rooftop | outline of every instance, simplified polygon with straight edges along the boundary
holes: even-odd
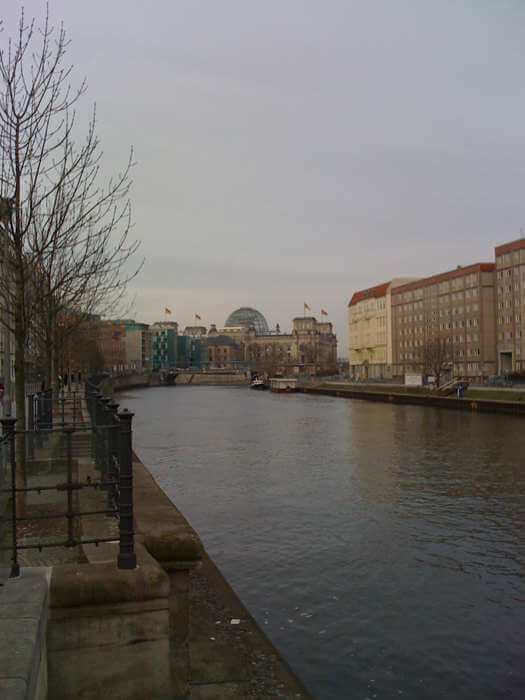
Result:
[[[466,266],[458,266],[454,269],[443,273],[441,273],[399,286],[392,290],[392,297],[403,292],[429,286],[444,281],[457,278],[475,272],[492,272],[495,268],[495,263],[476,263]]]
[[[525,248],[525,238],[521,238],[501,245],[495,247],[495,255],[498,256],[506,253]]]
[[[361,290],[354,293],[348,305],[349,307],[354,305],[362,301],[372,298],[380,298],[386,295],[390,282],[386,282],[367,289]]]

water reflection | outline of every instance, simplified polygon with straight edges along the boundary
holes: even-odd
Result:
[[[525,437],[521,419],[306,396],[277,396],[240,389],[180,387],[139,392],[122,402],[135,410],[136,447],[171,496],[201,534],[209,550],[261,624],[318,698],[378,697],[459,698],[525,697],[523,625],[525,621],[524,551],[522,537],[525,512],[525,477],[520,455],[524,453]]]

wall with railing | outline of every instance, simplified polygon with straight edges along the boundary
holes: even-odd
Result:
[[[114,541],[115,537],[92,536],[82,532],[79,520],[85,516],[115,517],[118,521],[118,536],[119,548],[117,560],[119,568],[133,568],[137,565],[134,550],[133,514],[132,441],[132,413],[126,410],[118,412],[118,405],[109,397],[103,396],[96,386],[87,383],[85,391],[54,392],[50,390],[28,395],[27,400],[27,428],[17,426],[17,418],[10,417],[1,419],[2,435],[0,442],[0,553],[4,581],[6,574],[6,552],[9,557],[9,577],[17,577],[20,571],[19,557],[21,551],[61,547],[72,548],[87,544]],[[20,525],[46,520],[61,520],[67,522],[67,535],[27,542],[19,540]],[[79,493],[83,490],[95,490],[106,492],[105,505],[94,510],[79,509]],[[34,465],[43,461],[62,466],[55,481],[48,477],[39,482],[38,476],[28,479]],[[65,503],[44,514],[37,509],[38,497],[49,497],[49,491],[65,495]],[[83,478],[79,478],[78,457],[92,465]]]

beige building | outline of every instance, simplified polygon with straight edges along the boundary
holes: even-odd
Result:
[[[351,374],[355,377],[363,379],[372,378],[391,378],[393,361],[392,334],[392,312],[391,305],[392,289],[416,278],[397,278],[385,283],[363,290],[354,293],[348,305],[349,366]]]
[[[241,350],[243,358],[252,368],[269,373],[293,374],[328,375],[337,373],[337,341],[331,322],[319,322],[313,317],[297,317],[292,320],[292,332],[288,334],[282,334],[277,332],[265,334],[258,334],[254,328],[248,328],[241,340]],[[230,331],[226,327],[223,332]]]
[[[491,263],[477,263],[396,287],[392,291],[392,328],[393,372],[397,377],[409,372],[431,373],[427,358],[432,344],[441,344],[447,351],[443,361],[444,368],[449,376],[460,376],[480,380],[496,373],[495,282],[495,265]]]
[[[497,296],[496,297],[497,353],[497,370],[499,374],[525,371],[525,335],[524,331],[525,321],[525,239],[521,239],[495,247]]]

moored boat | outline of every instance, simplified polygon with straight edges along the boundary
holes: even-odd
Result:
[[[289,393],[297,391],[297,378],[276,377],[270,379],[270,387],[272,392],[283,393]]]
[[[254,379],[253,379],[250,385],[251,390],[252,389],[259,390],[265,390],[269,389],[269,384],[262,379],[256,378]]]

